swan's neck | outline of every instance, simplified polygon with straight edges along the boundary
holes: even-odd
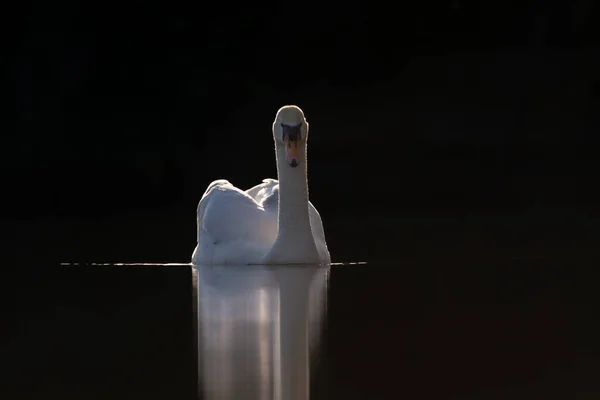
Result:
[[[306,165],[306,155],[301,155],[298,166],[293,168],[286,162],[284,150],[278,148],[277,153],[279,188],[279,208],[278,212],[279,236],[290,234],[297,237],[302,236],[312,236],[309,217],[308,198],[307,170]]]
[[[285,149],[278,145],[276,152],[279,186],[278,229],[278,236],[267,258],[270,262],[287,263],[299,263],[318,262],[319,259],[310,224],[308,194],[306,152],[300,153],[299,165],[293,169],[287,162],[285,156]]]

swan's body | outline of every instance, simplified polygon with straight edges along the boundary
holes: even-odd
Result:
[[[192,257],[193,264],[322,264],[331,262],[326,243],[323,226],[319,213],[309,201],[306,174],[306,143],[308,125],[301,110],[293,105],[280,108],[273,126],[279,181],[267,178],[260,184],[246,191],[237,188],[226,180],[216,180],[209,185],[198,205],[197,214],[197,244]]]

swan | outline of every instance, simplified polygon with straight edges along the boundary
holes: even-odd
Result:
[[[330,264],[330,255],[327,247],[322,220],[316,209],[309,201],[308,193],[306,149],[309,127],[302,110],[293,104],[278,109],[272,128],[275,147],[278,180],[265,178],[262,183],[244,191],[236,187],[226,180],[220,179],[209,184],[197,207],[197,244],[192,255],[192,264],[214,265],[251,264]]]

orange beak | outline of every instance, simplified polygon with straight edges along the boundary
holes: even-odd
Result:
[[[299,166],[300,153],[299,144],[299,140],[290,140],[289,135],[284,138],[285,148],[286,160],[290,166],[295,167]]]

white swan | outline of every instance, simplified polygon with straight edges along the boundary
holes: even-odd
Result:
[[[273,179],[266,179],[260,184],[244,192],[225,180],[216,180],[209,185],[199,203],[197,210],[197,245],[192,256],[192,263],[217,265],[240,264],[330,264],[330,255],[326,244],[323,225],[319,214],[308,198],[306,146],[309,126],[301,109],[296,106],[284,106],[278,110],[272,129],[274,140],[279,182]]]

